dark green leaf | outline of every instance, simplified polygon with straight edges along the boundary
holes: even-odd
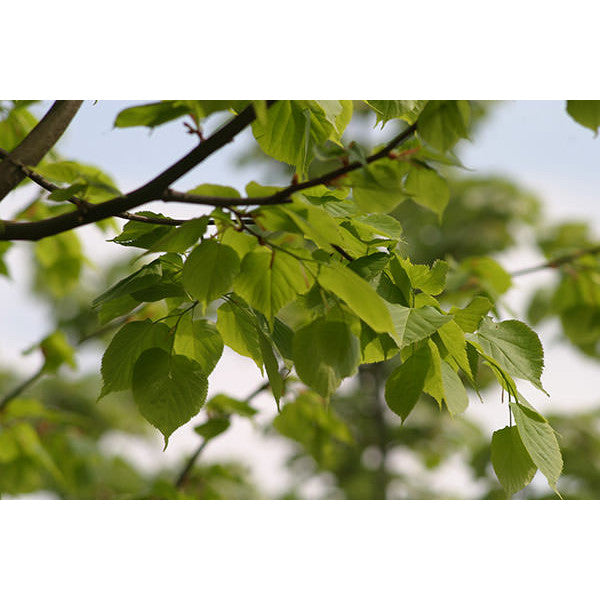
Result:
[[[237,294],[246,300],[248,304],[265,315],[270,322],[280,309],[295,298],[298,294],[305,293],[310,289],[310,277],[299,260],[283,252],[260,247],[245,255],[241,264],[240,273],[235,282],[234,289]]]
[[[597,135],[600,124],[600,101],[596,100],[568,100],[566,108],[569,115],[580,124],[590,129]]]
[[[333,263],[329,265],[322,265],[318,277],[319,284],[324,288],[332,292],[344,301],[350,308],[358,316],[377,332],[393,332],[394,326],[385,302],[367,282],[351,270],[338,263]]]
[[[491,459],[494,470],[506,494],[510,497],[530,483],[537,469],[521,440],[517,427],[513,426],[498,430],[493,433],[491,445]]]
[[[360,349],[358,340],[352,333],[349,326],[344,322],[331,321],[321,318],[301,328],[295,333],[293,341],[293,354],[296,371],[301,380],[315,390],[323,397],[328,398],[337,389],[342,379],[351,375],[355,372],[360,360]]]
[[[477,338],[484,352],[494,359],[509,375],[530,381],[540,389],[543,390],[540,379],[544,364],[543,348],[536,333],[525,324],[516,320],[509,320],[496,323],[488,318],[484,318],[477,334]]]
[[[132,384],[133,396],[143,416],[164,435],[166,448],[170,435],[178,428],[187,422],[199,412],[205,402],[208,388],[207,377],[198,363],[184,356],[172,355],[159,348],[150,348],[141,354],[134,366]]]
[[[190,295],[205,305],[218,298],[230,290],[234,279],[240,270],[240,261],[237,253],[231,248],[210,239],[206,239],[191,252],[184,265],[182,278],[184,287]]]
[[[103,355],[101,370],[103,381],[103,386],[100,397],[112,392],[128,389],[131,385],[134,365],[139,357],[145,350],[155,347],[170,350],[172,342],[169,327],[163,323],[153,323],[150,319],[142,321],[136,321],[125,324],[115,335]]]
[[[173,342],[173,351],[177,354],[185,356],[194,360],[200,365],[204,373],[210,374],[218,363],[223,351],[223,342],[219,333],[214,324],[205,320],[192,320],[192,312],[188,312],[179,320]]]
[[[423,390],[425,380],[431,361],[430,352],[428,346],[424,346],[413,354],[395,370],[388,378],[385,388],[385,399],[388,406],[392,411],[401,417],[403,423],[416,404]]]
[[[521,404],[511,403],[510,405],[521,440],[533,462],[545,476],[551,488],[557,493],[556,485],[562,470],[563,463],[559,446],[553,429],[543,417],[533,410]]]

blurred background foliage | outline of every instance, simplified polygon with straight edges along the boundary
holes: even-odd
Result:
[[[0,397],[12,399],[0,412],[0,496],[81,499],[157,498],[240,499],[266,497],[246,466],[233,460],[214,462],[203,460],[202,450],[218,435],[225,435],[233,419],[255,419],[252,392],[245,400],[219,396],[207,403],[204,423],[197,428],[199,451],[170,468],[143,469],[130,457],[112,452],[110,441],[118,434],[143,441],[153,434],[126,393],[111,401],[96,402],[101,384],[98,373],[81,374],[68,368],[66,356],[42,348],[60,355],[54,363],[46,356],[45,368],[26,382],[9,370],[0,372]],[[461,476],[470,482],[466,493],[455,497],[506,498],[490,467],[489,431],[467,417],[450,418],[429,396],[423,398],[405,425],[384,405],[382,385],[398,358],[362,366],[357,376],[324,407],[322,399],[289,376],[281,412],[269,423],[255,426],[265,438],[287,439],[290,455],[286,466],[290,483],[280,498],[303,498],[308,485],[317,483],[317,497],[339,499],[448,498],[436,483],[436,476],[450,465],[460,464]],[[519,246],[521,240],[531,240],[556,272],[554,284],[533,291],[525,316],[532,326],[552,320],[559,324],[563,341],[591,357],[600,359],[600,246],[586,223],[569,222],[547,224],[541,201],[514,181],[449,167],[445,173],[452,193],[443,219],[406,199],[393,213],[404,229],[403,251],[416,263],[430,263],[443,258],[452,265],[442,303],[466,300],[476,291],[496,300],[512,285],[510,275],[493,259]],[[86,260],[77,233],[69,232],[31,246],[31,294],[38,298],[73,347],[80,348],[88,344],[102,351],[114,331],[114,323],[102,324],[90,307],[92,299],[127,271],[129,256],[107,269],[82,276]],[[559,436],[565,467],[559,485],[564,498],[600,498],[600,409],[588,412],[548,416]],[[27,103],[0,103],[0,147],[10,150],[35,123]],[[359,101],[348,133],[360,148],[377,145],[372,116]],[[262,162],[265,155],[252,145],[238,156],[238,164],[253,164],[272,180],[293,175],[286,165]],[[339,165],[339,149],[326,143],[310,166],[310,177]],[[493,103],[473,102],[474,127],[479,127],[493,108]],[[517,498],[555,498],[550,490],[530,484]],[[34,195],[27,216],[43,217],[53,210]],[[494,379],[486,368],[480,369],[477,383],[482,390]],[[153,304],[148,304],[139,316],[152,316]],[[3,242],[0,257],[11,246]]]

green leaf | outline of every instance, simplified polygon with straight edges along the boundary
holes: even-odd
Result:
[[[399,415],[404,422],[416,404],[423,390],[426,376],[429,369],[431,358],[428,346],[423,346],[391,373],[386,383],[385,390],[385,399],[388,406],[395,414]]]
[[[391,272],[395,282],[401,289],[404,284],[403,278],[403,274],[397,270],[400,265],[408,277],[412,287],[431,295],[438,295],[444,290],[448,268],[448,264],[444,261],[440,260],[436,260],[431,268],[427,265],[415,265],[411,263],[409,259],[404,259],[397,257],[391,262]]]
[[[135,401],[142,415],[164,435],[166,449],[170,435],[178,428],[186,423],[200,411],[206,399],[208,387],[207,377],[198,363],[184,356],[172,355],[159,348],[150,348],[142,353],[135,364],[133,372],[132,388]]]
[[[258,411],[246,402],[240,401],[224,394],[217,394],[208,401],[205,407],[207,414],[212,415],[220,414],[227,416],[233,414],[245,417],[251,417],[257,414]]]
[[[484,318],[477,334],[477,338],[484,352],[497,361],[500,366],[511,376],[528,380],[544,392],[540,379],[543,370],[544,362],[543,348],[536,333],[525,324],[516,320],[509,320],[496,323],[488,318]]]
[[[294,199],[292,204],[279,207],[280,212],[287,216],[292,221],[294,226],[309,239],[313,240],[319,247],[331,251],[332,247],[331,244],[342,244],[338,223],[321,207],[314,206],[310,203],[301,201],[298,194]],[[290,231],[295,230],[290,227]]]
[[[313,458],[320,464],[328,464],[327,460],[331,457],[335,449],[334,443],[352,444],[353,440],[352,435],[347,426],[336,414],[332,408],[324,406],[323,400],[315,393],[306,391],[299,394],[294,402],[287,403],[273,421],[274,428],[282,435],[300,443]]]
[[[360,348],[358,340],[352,333],[351,328],[345,323],[321,318],[297,330],[293,340],[293,355],[296,371],[301,380],[325,398],[329,398],[339,385],[342,379],[351,375],[355,372],[360,360]]]
[[[360,257],[350,262],[347,266],[351,269],[358,275],[365,280],[370,281],[383,270],[389,261],[390,255],[384,252],[377,252],[372,254]]]
[[[389,213],[408,197],[404,194],[403,182],[409,168],[406,162],[385,159],[375,162],[350,174],[352,184],[353,196],[360,209],[369,213]]]
[[[62,364],[66,363],[72,368],[76,367],[75,359],[74,357],[75,353],[74,349],[68,342],[64,334],[60,331],[56,331],[48,336],[39,344],[44,358],[43,371],[49,373],[55,373]]]
[[[479,286],[493,298],[497,298],[509,289],[512,283],[511,277],[505,269],[496,261],[489,257],[471,257],[462,261],[461,268],[473,275],[477,278]]]
[[[240,198],[241,196],[239,192],[235,188],[218,184],[205,183],[195,187],[186,192],[189,194],[204,196],[213,196],[221,198]]]
[[[569,115],[578,123],[590,129],[597,135],[600,124],[600,101],[596,100],[569,100],[567,103],[566,109]]]
[[[212,113],[232,109],[238,111],[242,110],[248,103],[248,101],[236,100],[168,100],[129,107],[123,110],[117,115],[114,126],[122,128],[126,127],[143,126],[153,128],[186,115],[194,116],[197,121],[199,121]]]
[[[252,125],[253,134],[263,151],[271,157],[296,167],[299,172],[303,174],[312,159],[315,146],[323,143],[332,136],[339,138],[339,133],[338,129],[343,127],[344,116],[339,124],[336,118],[331,111],[331,105],[326,106],[327,110],[318,102],[314,101],[281,100],[269,108],[267,115],[267,124],[262,123],[257,120]],[[338,114],[342,113],[342,108],[340,104]]]
[[[382,125],[391,119],[398,118],[403,120],[412,125],[415,122],[428,101],[426,100],[369,100],[365,102],[376,112],[377,118],[377,123],[382,122]]]
[[[95,166],[72,161],[43,162],[34,169],[37,173],[59,184],[63,183],[76,184],[76,194],[87,201],[98,202],[113,198],[121,194],[113,179],[107,174]],[[65,190],[56,191],[54,198],[69,195]]]
[[[352,219],[353,224],[359,223],[363,226],[379,236],[399,241],[402,239],[402,226],[398,220],[391,216],[383,214],[372,214],[370,215],[359,215]]]
[[[454,318],[454,320],[461,328],[464,332],[474,332],[478,328],[481,321],[491,309],[493,305],[488,298],[481,296],[475,296],[464,309],[459,309],[454,307],[450,311]]]
[[[444,399],[451,415],[454,416],[465,411],[469,403],[468,397],[464,386],[459,376],[446,361],[441,360],[441,376],[444,393]]]
[[[253,359],[262,371],[263,361],[259,338],[259,331],[256,317],[248,307],[244,308],[244,303],[242,299],[227,302],[220,306],[217,311],[217,321],[216,326],[222,338],[224,343],[240,354]]]
[[[191,358],[199,364],[205,374],[210,374],[216,366],[223,352],[223,340],[214,324],[205,320],[193,320],[192,313],[188,312],[179,319],[173,343],[173,352]]]
[[[192,251],[184,264],[182,278],[184,288],[191,296],[198,300],[205,306],[230,290],[234,280],[240,269],[240,260],[235,250],[211,239],[206,239]]]
[[[364,323],[361,323],[361,334],[360,338],[362,363],[372,363],[387,360],[393,356],[398,352],[398,348],[392,338],[387,334],[377,333]]]
[[[279,401],[283,393],[284,386],[283,379],[279,371],[279,365],[271,343],[264,333],[260,332],[259,335],[259,342],[265,368],[269,381],[272,393],[279,408]]]
[[[118,114],[113,125],[120,128],[139,126],[146,126],[152,128],[163,124],[188,114],[190,110],[188,106],[185,102],[177,101],[164,101],[130,107],[123,110]]]
[[[142,321],[135,321],[125,324],[115,335],[108,346],[103,356],[101,366],[101,372],[103,380],[103,386],[100,398],[111,392],[129,389],[131,385],[134,366],[141,353],[150,348],[157,347],[168,351],[171,347],[172,341],[169,327],[163,323],[154,323],[149,319]]]
[[[193,429],[196,433],[204,438],[204,442],[216,437],[225,432],[230,427],[230,420],[226,417],[216,417],[211,419]]]
[[[456,364],[471,380],[473,378],[466,350],[466,339],[463,331],[458,324],[453,321],[449,321],[443,325],[438,329],[437,334],[451,358]]]
[[[543,417],[533,410],[521,404],[511,402],[510,406],[513,413],[520,437],[533,462],[545,476],[551,488],[558,494],[556,486],[559,477],[562,471],[563,463],[559,446],[553,429]]]
[[[318,281],[321,286],[335,294],[347,304],[353,312],[377,332],[391,332],[395,328],[385,302],[369,284],[358,275],[348,268],[338,263],[333,263],[328,265],[321,265]]]
[[[491,462],[500,483],[509,497],[529,484],[537,470],[522,441],[516,426],[500,429],[493,433],[491,445]]]
[[[251,306],[265,315],[270,323],[280,309],[294,299],[298,294],[305,293],[310,289],[310,279],[301,262],[284,252],[260,247],[246,254],[241,264],[240,273],[235,282],[234,287],[235,292],[245,300]]]
[[[198,242],[198,240],[205,234],[208,224],[209,218],[205,216],[199,218],[193,219],[176,227],[169,226],[171,229],[149,246],[149,252],[164,252],[183,253],[190,247]]]
[[[444,389],[442,379],[441,365],[442,361],[438,347],[430,338],[426,341],[430,351],[430,362],[427,374],[425,379],[423,391],[433,397],[437,402],[441,410],[444,397]]]
[[[401,347],[420,341],[431,335],[435,332],[443,325],[451,320],[451,316],[442,314],[435,308],[429,306],[425,306],[420,308],[409,308],[398,305],[393,305],[387,304],[388,308],[394,323],[394,333],[391,334],[397,344]]]
[[[93,300],[92,306],[97,307],[102,304],[115,299],[132,294],[150,287],[160,282],[163,274],[161,259],[156,259],[120,281],[105,292]]]
[[[60,188],[53,191],[48,195],[48,200],[53,200],[58,202],[62,202],[67,201],[77,195],[87,187],[87,183],[83,183],[79,182],[71,185],[66,188],[62,189]]]
[[[447,182],[433,169],[425,167],[412,166],[405,180],[404,190],[416,203],[429,209],[435,213],[441,218],[450,198],[450,193]]]
[[[468,101],[462,100],[430,100],[418,118],[418,135],[435,148],[444,151],[448,150],[453,147],[460,138],[467,137],[470,118],[470,107]]]
[[[168,225],[160,225],[139,221],[132,221],[127,222],[124,226],[121,233],[110,241],[125,246],[131,246],[148,249],[158,240],[170,233],[172,227]],[[160,218],[167,219],[164,215],[147,211],[141,211],[133,214],[153,218]]]

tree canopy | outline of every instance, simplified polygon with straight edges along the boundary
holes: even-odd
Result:
[[[538,199],[508,179],[475,175],[465,170],[455,149],[487,115],[490,103],[464,100],[253,100],[180,100],[133,104],[114,115],[115,129],[175,127],[197,139],[195,148],[133,190],[123,190],[104,168],[61,155],[59,140],[81,107],[81,101],[55,101],[38,121],[33,101],[0,102],[0,201],[20,186],[32,196],[26,207],[0,222],[0,274],[11,277],[4,260],[16,245],[26,245],[32,255],[32,293],[46,303],[56,327],[32,349],[44,356],[40,370],[21,380],[5,370],[0,381],[0,494],[18,496],[41,491],[63,498],[248,498],[262,495],[242,466],[232,462],[205,464],[198,459],[206,445],[227,432],[233,420],[256,420],[255,396],[268,390],[275,410],[264,433],[293,443],[289,470],[297,478],[285,497],[301,497],[297,487],[310,476],[328,476],[327,497],[368,498],[409,497],[436,497],[422,477],[391,469],[391,452],[404,449],[430,470],[446,458],[461,453],[484,497],[595,497],[599,483],[582,466],[585,451],[600,459],[592,425],[597,416],[554,417],[533,406],[523,394],[523,381],[544,392],[544,349],[534,328],[548,319],[558,323],[564,341],[591,358],[600,359],[600,245],[587,224],[570,221],[544,227]],[[161,433],[166,453],[171,435],[197,418],[198,450],[173,471],[147,474],[126,459],[106,452],[106,436],[119,431],[142,437],[151,426]],[[184,191],[173,186],[183,177],[250,129],[254,141],[242,160],[274,176],[268,181],[249,180],[243,190],[205,180]],[[254,361],[265,382],[241,399],[211,392],[209,378],[227,348]],[[555,284],[535,291],[525,315],[507,315],[502,300],[517,278],[537,270],[555,270]],[[89,261],[80,238],[89,227],[99,228],[124,257],[89,280],[83,277]],[[506,426],[488,434],[468,419],[469,407],[488,386],[496,386],[498,402],[506,403]],[[529,231],[546,260],[530,269],[508,272],[497,260],[498,253],[515,246],[518,231]],[[600,101],[568,101],[564,107],[575,122],[597,133],[600,123]],[[102,346],[99,376],[72,374],[80,348],[91,341]],[[198,205],[198,215],[187,220],[168,215],[174,204]],[[525,489],[538,471],[547,481],[546,491]],[[366,134],[372,127],[383,128],[384,141],[371,145]],[[221,119],[212,132],[205,131],[208,117]],[[160,200],[166,207],[159,213],[144,206]],[[581,427],[594,450],[581,449]],[[138,251],[134,262],[126,248]]]

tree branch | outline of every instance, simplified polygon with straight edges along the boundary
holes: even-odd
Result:
[[[550,268],[555,269],[566,264],[571,263],[580,258],[593,255],[600,253],[600,244],[586,249],[581,249],[537,265],[519,270],[510,273],[511,277],[514,277],[529,274],[542,270]]]
[[[56,101],[42,119],[9,155],[12,160],[3,160],[0,164],[0,201],[25,178],[19,167],[15,165],[15,161],[30,166],[36,166],[55,144],[64,132],[79,109],[83,101]]]
[[[34,241],[123,213],[153,200],[161,200],[169,185],[192,169],[232,140],[240,132],[255,119],[254,106],[250,105],[198,146],[162,173],[144,185],[130,193],[99,204],[86,204],[85,209],[34,222],[16,222],[6,221],[0,222],[0,240],[30,240]],[[271,106],[275,101],[268,101],[266,105]]]
[[[250,198],[225,198],[181,193],[170,189],[168,185],[226,144],[255,118],[253,106],[249,106],[236,117],[167,170],[143,186],[124,196],[120,196],[99,204],[87,204],[84,209],[35,222],[0,222],[0,240],[37,240],[114,216],[137,220],[142,220],[127,211],[154,200],[162,200],[166,202],[181,202],[214,206],[243,206],[256,205],[261,206],[288,203],[293,193],[323,184],[329,184],[336,179],[364,166],[362,162],[356,161],[316,178],[293,184],[269,196]],[[411,136],[417,130],[417,125],[413,124],[393,138],[383,149],[368,157],[365,162],[369,164],[388,156],[391,151]]]
[[[203,440],[196,450],[188,459],[185,463],[183,468],[177,477],[174,484],[175,488],[180,489],[186,482],[190,473],[194,466],[196,461],[210,440]],[[248,403],[261,393],[270,387],[269,381],[267,380],[254,390],[247,397],[243,399],[243,402]]]

